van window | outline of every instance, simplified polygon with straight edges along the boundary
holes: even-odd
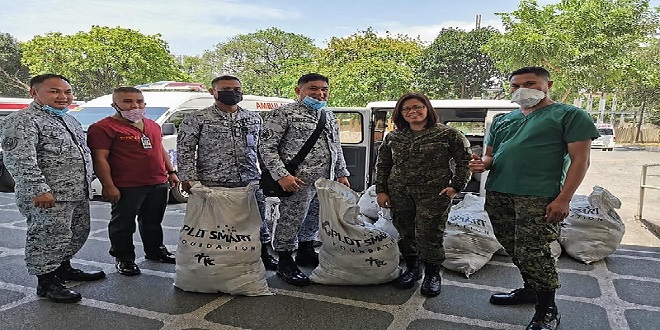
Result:
[[[199,109],[184,109],[186,110],[182,110],[174,112],[165,122],[168,123],[173,123],[177,129],[178,131],[179,126],[187,114],[194,112],[199,111]]]
[[[613,129],[609,128],[600,128],[599,127],[598,132],[601,136],[606,135],[614,135]]]
[[[483,135],[485,128],[485,122],[447,122],[446,125],[454,128],[460,131],[465,135]]]
[[[358,144],[362,142],[363,138],[362,129],[363,119],[361,114],[357,112],[344,112],[340,113],[336,113],[340,134],[340,140],[342,144]]]

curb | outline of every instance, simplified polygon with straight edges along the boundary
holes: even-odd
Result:
[[[657,220],[641,219],[640,220],[649,231],[653,234],[660,239],[660,221]]]

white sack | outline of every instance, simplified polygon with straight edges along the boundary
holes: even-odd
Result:
[[[457,204],[452,206],[449,215],[444,237],[445,260],[442,265],[446,268],[454,271],[463,273],[468,277],[481,268],[490,260],[495,252],[502,248],[494,235],[492,225],[484,208],[485,198],[470,194],[466,194],[463,200]]]
[[[574,195],[570,203],[569,216],[563,221],[561,230],[560,243],[567,254],[587,264],[603,259],[613,253],[619,246],[625,231],[625,226],[620,217],[615,210],[621,207],[621,201],[607,190],[599,186],[594,186],[593,191],[588,197],[583,195]]]
[[[365,191],[359,199],[358,203],[360,212],[361,213],[372,219],[378,219],[378,212],[381,210],[377,202],[376,186],[372,185]]]
[[[399,250],[396,240],[385,232],[371,226],[366,226],[359,216],[360,208],[357,203],[359,198],[358,194],[342,184],[338,182],[325,179],[320,179],[315,182],[320,208],[320,237],[322,244],[319,253],[319,266],[313,270],[310,279],[315,283],[338,285],[359,285],[378,284],[388,282],[398,277],[401,271],[399,264]]]
[[[378,220],[373,225],[373,227],[385,232],[397,241],[399,240],[400,236],[397,230],[394,226],[391,216],[391,210],[387,208],[381,208],[378,213]]]
[[[207,187],[197,184],[191,189],[192,193],[188,199],[183,227],[180,232],[180,237],[176,253],[175,286],[185,291],[214,293],[221,292],[237,295],[256,296],[270,294],[265,277],[266,273],[260,258],[260,233],[261,219],[254,193],[256,186],[236,188]]]

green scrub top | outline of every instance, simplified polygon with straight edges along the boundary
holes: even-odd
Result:
[[[496,117],[490,127],[485,144],[493,148],[493,161],[486,182],[486,190],[521,195],[549,197],[556,197],[560,192],[565,174],[565,170],[568,165],[567,158],[567,144],[574,142],[596,139],[599,135],[591,117],[586,111],[573,106],[561,103],[554,103],[529,113],[526,117],[519,108],[507,114]]]

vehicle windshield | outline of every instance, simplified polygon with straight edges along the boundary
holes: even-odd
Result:
[[[92,124],[108,116],[112,115],[116,112],[115,109],[109,106],[107,107],[86,107],[82,106],[79,111],[70,111],[69,113],[74,117],[80,122],[82,126],[84,131],[87,131],[88,127]],[[146,107],[146,117],[150,119],[155,120],[167,111],[168,107]]]
[[[599,134],[602,135],[614,135],[613,130],[610,128],[599,128],[598,131]]]

